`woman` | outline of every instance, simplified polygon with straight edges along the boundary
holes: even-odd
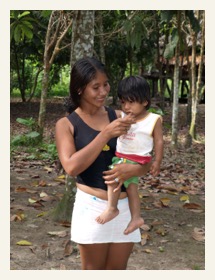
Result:
[[[111,163],[112,158],[115,154],[116,142],[116,138],[121,135],[126,133],[134,121],[131,116],[124,118],[120,118],[120,111],[116,111],[105,106],[105,101],[110,89],[106,72],[103,64],[94,58],[84,58],[77,61],[74,65],[71,72],[70,89],[70,96],[73,106],[73,111],[70,115],[59,120],[56,124],[56,141],[59,158],[66,172],[71,176],[75,177],[77,187],[76,198],[73,210],[71,228],[71,239],[79,245],[80,254],[83,270],[126,270],[128,260],[135,242],[140,242],[140,231],[138,229],[127,235],[123,233],[131,217],[126,193],[123,182],[129,178],[145,174],[149,169],[149,165],[117,164],[113,170],[108,170],[108,167]],[[120,212],[117,217],[103,225],[96,221],[97,216],[107,207],[107,185],[116,184],[117,181],[120,186],[122,186],[118,206]]]

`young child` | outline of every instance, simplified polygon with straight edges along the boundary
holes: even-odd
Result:
[[[147,111],[151,105],[150,87],[144,78],[139,76],[130,76],[120,81],[118,88],[118,96],[121,102],[122,110],[121,116],[124,117],[130,113],[135,119],[136,123],[131,125],[131,126],[127,133],[117,138],[116,157],[113,158],[111,168],[114,168],[115,164],[123,163],[136,164],[145,164],[151,162],[153,148],[155,154],[153,162],[151,163],[150,172],[153,176],[157,176],[160,171],[160,167],[163,155],[163,144],[162,121],[161,116]],[[138,193],[138,177],[133,177],[123,183],[125,185],[128,197],[131,214],[131,219],[127,227],[124,232],[124,234],[128,234],[143,225],[144,221],[140,214],[140,201]],[[113,186],[108,186],[108,204],[107,208],[96,220],[98,223],[103,224],[111,220],[117,216],[119,212],[117,205],[120,192],[120,179],[124,178],[115,178],[116,183],[118,183],[116,188],[113,191]]]

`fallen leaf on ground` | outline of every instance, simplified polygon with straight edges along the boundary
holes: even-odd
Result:
[[[23,187],[17,187],[15,190],[16,193],[21,192],[26,192],[27,190],[27,188]]]
[[[192,237],[197,241],[199,241],[204,242],[205,240],[205,233],[204,229],[199,228],[195,227],[192,233]]]
[[[146,224],[143,224],[140,228],[144,230],[145,231],[149,231],[150,230],[150,226]]]
[[[49,173],[51,173],[53,169],[54,168],[51,168],[47,166],[45,166],[44,169]]]
[[[162,186],[157,186],[157,189],[166,190],[172,192],[176,192],[177,193],[181,191],[181,189],[173,186],[164,185]]]
[[[30,246],[29,249],[30,249],[32,253],[36,254],[36,248],[38,247],[34,246]]]
[[[153,252],[149,249],[145,249],[142,251],[148,254],[151,254]]]
[[[41,177],[37,174],[38,175],[32,175],[31,178],[33,179]]]
[[[71,227],[71,222],[63,221],[62,220],[59,224],[65,227]]]
[[[32,204],[32,203],[36,203],[37,201],[37,200],[30,198],[29,197],[28,202]]]
[[[169,207],[170,201],[170,199],[168,198],[161,198],[160,200],[163,206],[168,207]]]
[[[42,180],[39,182],[39,186],[44,187],[48,184],[43,180]]]
[[[56,231],[54,232],[48,232],[49,236],[50,235],[61,237],[64,237],[68,235],[68,232],[66,231]]]
[[[64,253],[64,257],[70,256],[72,253],[74,248],[73,247],[71,240],[68,240],[65,246]]]
[[[183,206],[184,208],[189,209],[202,209],[202,206],[198,204],[194,203],[185,203]]]
[[[60,264],[60,270],[66,270],[66,266],[64,264]]]
[[[40,195],[41,198],[47,196],[49,195],[45,192],[41,192]]]
[[[42,212],[38,214],[37,213],[36,217],[41,217],[47,214],[49,212]]]
[[[180,201],[184,202],[189,203],[189,196],[188,195],[184,195],[180,197]]]
[[[32,243],[26,240],[23,240],[19,241],[15,244],[22,246],[31,246],[32,244]]]
[[[169,232],[167,230],[163,228],[160,228],[156,230],[156,233],[162,236],[164,236]]]
[[[18,214],[20,213],[13,215],[12,215],[10,219],[10,221],[18,221],[16,220],[20,221],[24,220],[25,216],[23,213]]]
[[[141,234],[141,245],[143,246],[148,242],[146,241],[150,239],[150,235],[146,232],[145,232]]]

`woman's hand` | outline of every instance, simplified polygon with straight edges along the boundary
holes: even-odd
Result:
[[[136,164],[123,163],[121,164],[116,164],[113,169],[106,171],[103,172],[104,176],[103,177],[105,181],[105,184],[113,186],[115,192],[116,191],[117,191],[127,179],[128,179],[135,176],[142,176],[147,173],[150,169],[151,163],[145,164],[144,165]]]
[[[130,115],[127,116],[123,118],[119,118],[113,121],[105,127],[104,132],[105,130],[107,134],[108,132],[109,137],[112,138],[117,137],[121,135],[126,134],[129,129],[130,129],[131,125],[135,123],[135,119]]]

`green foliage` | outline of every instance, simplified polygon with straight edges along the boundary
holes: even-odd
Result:
[[[164,112],[159,108],[151,108],[149,109],[148,110],[148,111],[154,113],[158,114],[162,116],[164,115]]]
[[[177,11],[175,10],[161,10],[163,11],[159,11],[160,16],[161,20],[162,21],[167,22],[167,23],[171,21],[172,20],[174,16],[176,16]]]
[[[177,29],[174,29],[173,28],[172,33],[169,37],[169,42],[166,46],[164,53],[164,58],[169,59],[173,57],[174,56],[174,52],[179,39],[178,33]]]
[[[29,153],[29,156],[26,157],[27,159],[32,160],[45,160],[43,159],[52,160],[56,160],[58,157],[58,155],[55,143],[49,143],[41,142],[35,147],[36,146],[31,146],[26,149],[26,152]]]
[[[16,120],[17,122],[26,126],[32,129],[33,129],[35,125],[35,121],[32,117],[30,118],[25,119],[21,118],[17,118]]]
[[[154,70],[158,70],[158,56],[160,50],[160,55],[167,59],[174,57],[174,52],[179,38],[178,31],[175,26],[177,18],[177,10],[111,10],[95,11],[102,16],[103,28],[103,33],[101,34],[98,24],[98,19],[95,17],[95,44],[94,42],[95,55],[100,57],[102,40],[105,53],[105,65],[110,76],[111,90],[111,95],[115,97],[118,82],[126,75],[137,74],[141,71],[150,72]],[[11,36],[11,92],[12,96],[21,96],[23,101],[25,101],[24,97],[32,96],[32,88],[35,89],[34,94],[35,97],[40,97],[42,84],[42,71],[38,77],[36,87],[34,87],[36,74],[43,64],[44,42],[51,10],[38,11],[38,10],[25,11],[21,10],[10,10]],[[48,97],[57,96],[67,96],[69,88],[69,73],[66,69],[70,60],[70,49],[69,45],[71,38],[68,36],[65,41],[68,42],[68,48],[64,48],[56,57],[51,69],[49,82]],[[189,34],[190,26],[195,31],[199,30],[199,21],[195,15],[195,11],[191,10],[181,11],[183,18],[183,27],[180,31]],[[181,44],[185,44],[184,39],[180,41],[180,50],[182,54],[185,47]],[[159,39],[162,39],[162,48],[159,50]]]
[[[37,125],[36,121],[32,118],[22,119],[24,118],[17,118],[16,121],[21,124],[28,127],[28,131],[27,132],[20,135],[17,135],[13,137],[11,141],[11,145],[14,147],[19,146],[29,146],[34,145],[39,143],[41,139],[40,138],[40,133],[39,133],[36,131]]]
[[[11,41],[14,37],[15,42],[18,43],[24,40],[25,38],[30,40],[33,36],[33,26],[31,22],[35,20],[33,18],[29,16],[30,12],[28,11],[20,12],[22,11],[11,11],[10,20],[11,18],[10,33],[10,39]]]
[[[127,37],[126,35],[128,45],[130,45],[134,50],[134,48],[138,49],[140,48],[143,36],[146,34],[146,30],[145,30],[141,16],[138,14],[134,16],[132,20],[129,18],[124,22],[123,27],[127,35]]]
[[[49,97],[52,96],[60,96],[58,97],[62,96],[60,97],[68,96],[69,86],[69,84],[61,84],[59,83],[55,85],[51,88],[51,90],[48,95]]]
[[[16,136],[12,138],[11,142],[12,146],[28,146],[33,145],[38,143],[40,134],[36,132],[29,132],[31,133],[27,133],[22,135],[16,135]]]
[[[189,20],[192,28],[196,33],[200,31],[201,27],[200,29],[200,24],[196,17],[195,16],[193,11],[191,10],[187,10],[186,9],[185,14]]]
[[[60,68],[56,71],[55,72],[54,70],[55,74],[51,80],[52,84],[50,85],[50,89],[48,94],[49,98],[51,96],[68,96],[69,86],[70,72],[70,68],[68,64],[66,64],[66,65]],[[51,70],[51,74],[53,73]],[[54,68],[55,70],[55,67]]]
[[[11,154],[12,156],[17,153],[25,153],[25,159],[30,160],[54,160],[58,159],[58,155],[57,150],[55,143],[51,143],[41,142],[35,144],[31,141],[27,141],[25,137],[25,135],[16,135],[12,140],[10,144],[11,144]],[[17,141],[13,141],[16,137]]]
[[[45,10],[41,11],[41,16],[45,18],[49,18],[49,17],[51,14],[52,10]]]
[[[11,153],[13,153],[19,149],[23,150],[23,149],[30,155],[26,156],[26,159],[49,159],[54,160],[58,158],[58,155],[55,143],[46,143],[41,141],[41,139],[40,134],[36,131],[37,125],[36,121],[32,118],[27,118],[25,119],[21,118],[17,118],[16,121],[21,124],[27,127],[28,127],[28,131],[25,133],[14,136],[11,141]]]

